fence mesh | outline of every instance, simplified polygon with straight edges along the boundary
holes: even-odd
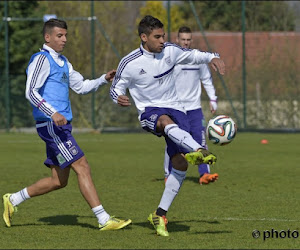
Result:
[[[226,65],[226,74],[223,78],[227,87],[222,85],[217,73],[212,72],[218,98],[218,109],[217,114],[226,114],[231,116],[234,120],[238,121],[241,128],[256,129],[287,129],[294,130],[300,129],[300,74],[300,33],[296,32],[246,32],[246,41],[245,45],[246,51],[246,89],[243,88],[242,69],[242,33],[229,31],[223,32],[205,32],[206,37],[213,51],[219,52]],[[139,17],[137,12],[131,12],[130,8],[125,8],[122,13],[123,17],[130,16],[132,23],[129,29],[123,22],[113,26],[112,22],[121,22],[115,17],[109,20],[104,19],[96,10],[95,14],[100,25],[95,24],[95,60],[94,64],[97,77],[108,70],[116,68],[120,59],[116,52],[122,57],[129,53],[139,45],[139,39],[137,35],[135,20]],[[128,108],[119,107],[112,102],[109,95],[109,84],[98,90],[95,94],[95,107],[92,109],[92,95],[88,94],[84,96],[78,95],[71,91],[70,95],[74,119],[73,126],[80,128],[93,128],[92,116],[95,117],[95,128],[104,129],[110,127],[123,127],[136,129],[140,127],[137,117],[137,113],[134,104]],[[29,102],[25,99],[26,65],[21,69],[21,73],[10,72],[9,79],[9,96],[7,96],[6,89],[7,83],[5,75],[4,64],[2,64],[0,70],[0,129],[6,129],[7,118],[10,120],[10,128],[33,127],[34,123]],[[90,41],[91,37],[90,21],[68,20],[68,44],[64,54],[73,65],[74,69],[82,73],[85,78],[91,78],[91,48]],[[198,30],[194,30],[192,47],[202,50],[207,50],[203,36]],[[208,98],[203,88],[202,95],[202,107],[207,120],[212,117],[209,111]],[[175,42],[177,33],[172,31],[169,41]],[[10,39],[10,47],[16,46],[17,41]],[[35,53],[42,44],[33,44]],[[36,25],[33,32],[40,33],[41,28]],[[8,118],[7,113],[7,99],[10,106],[10,113]],[[1,22],[1,37],[4,38],[3,22]],[[2,42],[0,49],[4,52],[5,48]],[[242,123],[245,115],[246,124]],[[230,95],[230,99],[226,94],[226,90]],[[26,62],[30,58],[24,58]],[[102,34],[105,29],[106,35]],[[109,38],[111,44],[107,43]]]

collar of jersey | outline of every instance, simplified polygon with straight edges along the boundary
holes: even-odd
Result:
[[[154,58],[155,57],[155,53],[150,52],[144,49],[141,43],[140,48],[140,50],[144,56]]]
[[[50,47],[45,44],[43,44],[43,50],[47,51],[54,59],[58,59],[61,55],[61,54],[57,52]]]
[[[57,52],[50,47],[45,44],[43,44],[43,46],[42,50],[43,50],[49,53],[54,60],[58,65],[59,67],[63,67],[64,66],[64,62],[63,58],[60,53]]]

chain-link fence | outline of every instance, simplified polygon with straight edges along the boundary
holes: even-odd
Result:
[[[226,114],[232,116],[237,122],[240,128],[249,129],[274,129],[296,131],[300,129],[300,116],[299,112],[300,98],[300,70],[300,32],[275,32],[271,30],[262,32],[245,32],[245,68],[243,68],[243,33],[230,31],[222,32],[204,32],[194,29],[192,47],[202,50],[208,50],[205,40],[208,42],[210,49],[219,53],[226,64],[226,74],[222,79],[213,71],[213,76],[218,98],[218,114]],[[68,44],[64,54],[70,61],[75,69],[83,74],[87,78],[92,78],[91,68],[95,67],[96,77],[109,70],[117,67],[120,57],[124,56],[140,45],[136,30],[136,21],[139,17],[138,9],[133,1],[129,1],[131,5],[123,2],[122,12],[117,6],[113,7],[107,3],[95,2],[95,12],[93,18],[89,9],[90,3],[80,3],[87,8],[86,17],[75,18],[75,15],[82,15],[82,12],[74,12],[74,16],[60,16],[59,8],[47,10],[58,10],[57,17],[66,19],[68,23]],[[98,90],[94,95],[90,94],[84,96],[80,96],[72,92],[70,95],[74,119],[73,123],[74,127],[105,129],[113,127],[138,129],[140,127],[137,117],[137,112],[134,105],[129,108],[122,108],[113,103],[109,95],[109,84]],[[0,129],[5,129],[9,123],[9,129],[34,126],[34,122],[31,113],[31,107],[24,94],[26,81],[25,70],[27,65],[23,65],[20,71],[14,69],[9,72],[9,79],[5,74],[5,64],[2,64],[0,70]],[[0,22],[0,34],[3,39],[5,35],[4,25],[7,20],[10,30],[14,28],[13,22],[26,22],[26,18],[20,19],[15,18],[5,19],[2,12],[2,22]],[[3,42],[0,46],[4,56],[5,49],[9,49],[11,56],[13,49],[21,42],[26,42],[26,35],[23,41],[19,41],[10,36],[8,48]],[[210,116],[207,96],[203,88],[202,99],[202,107],[207,120]],[[33,26],[31,32],[39,34],[43,23],[41,18],[35,18],[39,25]],[[111,16],[102,9],[108,9],[118,11],[118,15]],[[32,47],[32,53],[36,52],[42,44],[36,42]],[[177,34],[171,31],[170,41],[175,43]],[[95,48],[93,53],[91,39],[94,38],[94,44]],[[95,30],[91,30],[91,24],[94,20]],[[130,24],[123,21],[130,17]],[[10,57],[10,69],[14,64]],[[29,57],[24,56],[23,60],[28,61]],[[166,33],[169,27],[165,27]],[[244,73],[246,78],[242,79]]]

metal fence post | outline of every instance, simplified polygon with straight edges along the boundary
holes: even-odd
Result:
[[[170,0],[168,0],[167,5],[167,12],[168,28],[168,40],[170,43],[171,39],[171,25],[170,10]]]
[[[92,0],[91,3],[91,76],[93,80],[95,77],[95,27],[94,18],[95,20],[94,13],[94,1]],[[92,126],[95,130],[96,126],[95,121],[95,92],[93,92],[92,95],[91,105],[92,119]]]
[[[243,0],[242,3],[242,52],[243,50],[242,57],[242,73],[243,91],[243,118],[244,128],[247,128],[247,123],[246,119],[247,111],[247,100],[247,95],[246,76],[246,61],[245,42],[245,31],[246,27],[245,18],[245,0]]]
[[[9,132],[10,128],[11,117],[10,108],[10,91],[9,72],[9,36],[8,31],[9,33],[8,20],[8,2],[7,0],[5,1],[4,14],[5,18],[4,22],[5,26],[5,78],[6,84],[5,93],[5,97],[6,117],[6,131]]]

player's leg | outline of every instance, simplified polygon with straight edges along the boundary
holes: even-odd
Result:
[[[167,213],[171,205],[178,193],[181,187],[186,175],[186,171],[188,167],[187,162],[182,154],[177,153],[171,159],[173,167],[165,183],[165,188],[158,207],[154,212],[149,215],[148,219],[155,229],[157,234],[161,236],[169,236],[167,228],[167,224],[168,222],[166,218]]]
[[[187,119],[189,123],[190,127],[190,133],[194,140],[198,143],[204,148],[207,149],[207,146],[205,136],[205,122],[203,114],[201,109],[197,109],[197,110],[188,111],[187,114]],[[199,180],[200,184],[212,182],[216,180],[218,176],[217,174],[210,174],[210,168],[209,164],[204,164],[204,163],[198,165],[198,169],[200,176]],[[172,168],[172,164],[170,160],[169,161],[169,156],[165,153],[164,167],[165,171],[165,182],[166,180],[167,175],[168,177],[170,171]],[[201,179],[202,175],[204,177]]]
[[[3,218],[7,227],[11,227],[11,222],[13,215],[17,210],[17,206],[23,202],[28,199],[36,196],[45,194],[52,191],[65,187],[67,185],[69,176],[70,168],[66,168],[62,169],[56,166],[51,166],[52,177],[43,178],[39,180],[35,183],[15,193],[11,194],[8,193],[3,196],[3,201],[4,209]]]
[[[200,144],[196,142],[188,132],[182,129],[172,120],[170,116],[166,115],[161,115],[158,120],[157,122],[156,131],[160,133],[164,134],[170,138],[173,142],[180,146],[184,148],[189,152],[194,151],[196,151],[200,148],[202,148]]]
[[[120,229],[126,226],[131,223],[131,220],[121,220],[109,215],[102,206],[93,181],[92,179],[90,167],[87,161],[85,155],[79,159],[71,164],[71,168],[74,170],[77,175],[79,187],[81,193],[87,202],[97,218],[99,223],[100,230],[115,230]]]
[[[205,131],[206,129],[204,116],[201,108],[195,110],[187,111],[187,115],[190,126],[190,132],[193,137],[203,148],[208,149],[206,142]],[[199,179],[199,183],[202,184],[208,184],[217,180],[218,179],[218,175],[217,173],[211,174],[210,171],[210,165],[208,164],[199,164],[198,167],[198,171],[200,176]]]
[[[72,128],[71,124],[69,123],[63,126],[57,126],[51,121],[46,122],[37,122],[36,126],[38,134],[42,140],[46,143],[46,148],[47,158],[44,163],[46,166],[51,168],[52,173],[51,177],[44,178],[40,180],[34,184],[28,187],[28,193],[31,197],[44,194],[51,191],[65,187],[67,185],[70,171],[70,165],[75,161],[83,156],[84,154],[78,146],[77,143],[71,134]]]
[[[163,112],[168,112],[168,110],[155,110],[154,114],[149,113],[148,116],[158,118],[154,121],[154,125],[148,130],[155,134],[159,136],[164,134],[167,146],[167,152],[164,154],[168,156],[170,155],[172,163],[176,165],[180,164],[182,169],[174,169],[170,172],[168,168],[169,166],[169,156],[165,163],[165,172],[168,172],[168,177],[165,184],[165,188],[159,205],[156,211],[155,211],[149,215],[148,219],[155,229],[157,234],[163,236],[169,236],[166,225],[167,223],[166,214],[178,192],[185,177],[186,170],[188,165],[186,160],[180,153],[180,143],[179,143],[180,131],[176,137],[175,142],[170,139],[166,134],[164,130],[164,126],[170,124],[176,125],[177,129],[179,126],[172,121],[170,117],[163,114]],[[183,122],[187,122],[186,119],[181,119],[183,124],[182,127],[189,126]],[[148,121],[141,124],[150,124],[148,119]],[[181,115],[185,116],[185,113],[180,112]],[[170,135],[170,136],[174,136],[173,131]],[[147,116],[142,116],[145,120]],[[187,131],[182,131],[185,133]],[[186,149],[187,153],[189,151]],[[158,112],[162,111],[162,113]],[[196,150],[198,146],[197,144]],[[179,145],[175,144],[178,143]]]
[[[158,136],[162,136],[163,135],[169,138],[186,152],[185,156],[188,162],[194,165],[197,165],[204,162],[205,163],[214,164],[216,160],[215,156],[205,149],[202,148],[201,145],[194,140],[189,132],[183,128],[178,125],[183,121],[187,122],[186,114],[180,111],[168,108],[146,107],[140,118],[140,122],[143,129],[154,134]]]
[[[91,172],[90,167],[87,161],[85,156],[83,156],[83,157],[79,159],[71,164],[71,168],[74,170],[77,175],[78,182],[80,191],[87,202],[90,206],[92,208],[97,206],[100,205],[100,201],[95,187],[91,176]]]
[[[52,177],[43,178],[29,187],[11,195],[12,194],[4,194],[3,199],[4,209],[3,218],[7,226],[11,226],[11,219],[13,214],[16,210],[17,205],[29,198],[34,196],[41,195],[59,188],[63,187],[67,184],[67,180],[69,175],[68,162],[73,160],[72,153],[68,151],[66,143],[64,143],[66,136],[65,130],[68,130],[70,125],[66,125],[62,127],[58,127],[50,121],[46,122],[37,122],[36,127],[40,138],[44,140],[46,144],[47,158],[44,163],[47,167],[51,167],[52,171]]]
[[[28,194],[31,198],[37,196],[45,194],[52,191],[66,187],[68,183],[69,174],[70,172],[70,168],[68,167],[61,169],[60,167],[56,166],[50,166],[52,174],[52,176],[51,177],[47,177],[39,180],[35,183],[30,186],[27,187],[27,190]]]
[[[57,127],[53,124],[48,125],[47,131],[51,131],[49,133],[51,138],[49,139],[50,143],[52,137],[54,139],[54,143],[51,144],[54,149],[56,144],[58,144],[60,151],[58,155],[56,151],[54,160],[58,159],[60,165],[62,168],[66,164],[70,165],[72,169],[76,172],[78,180],[80,190],[85,199],[89,204],[101,225],[99,230],[112,230],[119,229],[127,225],[132,222],[129,220],[125,221],[114,218],[109,216],[104,209],[100,203],[93,181],[92,181],[90,168],[86,159],[83,152],[77,143],[75,139],[71,134],[72,128],[71,124],[68,124],[61,127]],[[44,133],[44,136],[47,136],[47,133]]]
[[[175,124],[173,120],[169,116],[165,115],[160,116],[157,121],[156,132],[164,134],[167,145],[167,153],[171,158],[171,162],[173,167],[171,172],[170,172],[165,184],[165,188],[159,205],[156,211],[149,215],[148,219],[155,229],[157,234],[163,236],[168,236],[169,234],[166,227],[167,221],[166,216],[167,212],[173,201],[177,195],[184,180],[186,175],[186,171],[188,167],[188,163],[181,152],[186,152],[195,151],[201,146],[197,143],[196,143],[187,131],[189,131],[189,126],[186,118],[184,114],[179,111],[176,117],[176,111],[172,116],[172,118],[177,120],[178,124]],[[178,125],[180,125],[180,129]]]
[[[147,109],[141,116],[141,123],[143,128],[148,131],[159,136],[164,135],[168,148],[168,153],[170,157],[174,168],[172,170],[166,182],[164,192],[158,208],[155,212],[149,215],[148,219],[155,229],[158,235],[165,236],[169,236],[166,226],[167,221],[166,218],[166,214],[180,188],[185,177],[188,164],[186,158],[180,153],[187,153],[189,152],[198,153],[199,147],[202,151],[200,144],[195,141],[189,133],[189,125],[187,121],[186,116],[183,112],[171,109],[165,109],[155,108]],[[208,152],[206,156],[199,150],[199,154],[195,154],[191,157],[194,162],[199,161],[203,162],[210,158],[209,155],[211,155],[211,159],[215,160],[215,156]]]
[[[172,165],[170,159],[170,158],[167,152],[167,146],[165,147],[164,162],[164,171],[165,183],[172,169]]]
[[[187,124],[187,118],[185,114],[179,111],[171,111],[171,117],[168,115],[161,115],[157,121],[156,131],[165,135],[180,147],[182,148],[182,152],[186,151],[186,158],[188,162],[194,165],[197,165],[201,163],[205,163],[214,164],[216,161],[216,157],[204,148],[196,141],[194,139],[191,134],[177,124],[181,124],[184,120]]]
[[[167,212],[172,203],[179,191],[184,180],[186,176],[186,172],[188,167],[188,164],[182,154],[178,153],[177,153],[171,158],[173,168],[172,169],[165,184],[165,189],[158,208],[157,213],[157,214],[161,216],[166,215]]]

